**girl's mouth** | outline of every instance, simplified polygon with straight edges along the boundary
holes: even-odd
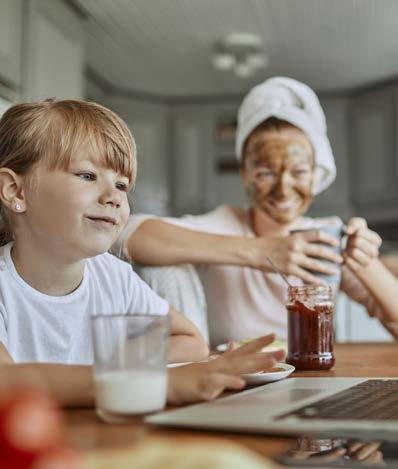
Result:
[[[87,217],[90,221],[95,223],[98,226],[108,229],[113,228],[113,227],[119,225],[118,221],[114,218],[105,216],[106,217],[87,216]]]

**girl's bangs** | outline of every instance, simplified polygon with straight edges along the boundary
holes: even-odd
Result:
[[[65,115],[55,117],[47,135],[47,141],[45,154],[50,168],[68,168],[72,156],[85,151],[89,152],[105,166],[121,174],[129,179],[131,185],[134,184],[136,172],[135,144],[130,132],[126,126],[106,116],[85,114],[69,116]],[[59,117],[63,121],[60,125],[56,122]]]

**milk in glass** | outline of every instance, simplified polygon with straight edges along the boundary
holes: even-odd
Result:
[[[117,370],[108,372],[101,373],[95,376],[95,392],[97,409],[103,411],[118,414],[139,414],[156,411],[162,409],[165,404],[167,385],[167,375],[165,371],[151,370]]]

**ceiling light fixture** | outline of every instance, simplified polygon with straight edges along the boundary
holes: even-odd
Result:
[[[256,35],[248,33],[232,33],[216,43],[214,47],[212,62],[214,67],[218,70],[223,71],[232,70],[239,78],[246,78],[252,76],[258,69],[265,68],[268,64],[268,58],[264,55],[262,39]]]

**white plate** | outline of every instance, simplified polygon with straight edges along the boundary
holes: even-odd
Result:
[[[167,368],[173,368],[182,366],[187,365],[193,363],[191,362],[180,362],[178,363],[173,363],[167,364]]]
[[[283,371],[271,372],[263,372],[247,374],[242,375],[246,381],[247,385],[263,384],[272,382],[280,380],[285,378],[291,374],[295,370],[294,366],[284,363],[278,363],[274,366],[278,368],[283,368]]]
[[[287,350],[287,346],[286,342],[285,342],[277,340],[262,349],[263,352],[271,352],[276,351],[282,349]],[[222,343],[224,344],[220,344],[215,347],[218,352],[224,352],[227,350],[228,344],[226,343]],[[239,341],[235,342],[234,343],[234,349],[248,342],[249,341],[245,341],[237,342]]]

